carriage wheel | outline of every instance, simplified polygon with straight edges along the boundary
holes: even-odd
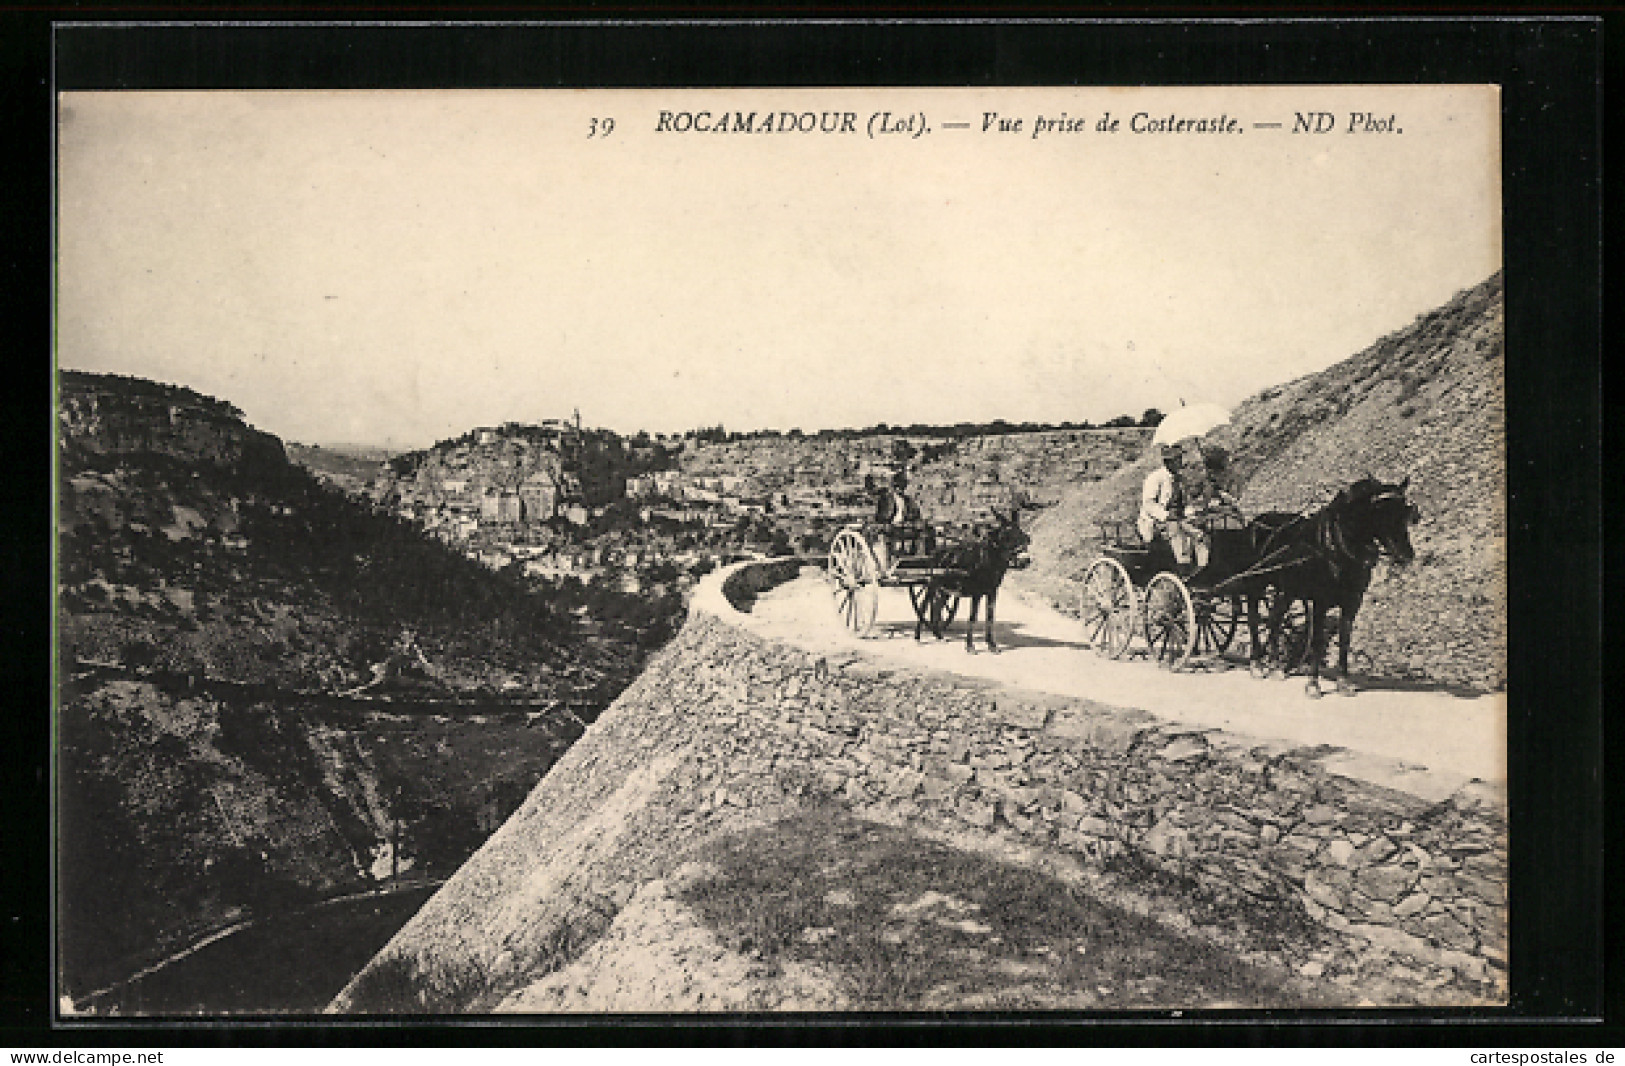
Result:
[[[842,530],[836,536],[830,547],[828,574],[834,585],[834,597],[837,613],[845,627],[860,636],[867,636],[873,628],[878,609],[878,564],[869,545],[854,530]]]
[[[1162,572],[1152,578],[1145,590],[1145,629],[1147,642],[1156,660],[1172,669],[1179,669],[1187,663],[1196,645],[1198,631],[1193,600],[1185,583],[1172,573]]]
[[[1086,640],[1102,655],[1115,659],[1121,658],[1127,651],[1132,640],[1140,604],[1138,594],[1125,568],[1113,558],[1100,558],[1095,561],[1086,572],[1080,597],[1080,617],[1083,623]]]
[[[1216,656],[1221,656],[1230,648],[1245,610],[1242,598],[1238,595],[1205,597],[1198,603],[1196,612],[1197,636],[1196,650],[1198,654],[1209,652]]]
[[[1288,605],[1283,618],[1278,647],[1278,662],[1284,674],[1290,674],[1306,665],[1309,659],[1311,647],[1309,610],[1307,601],[1295,597]],[[1264,613],[1266,627],[1280,594],[1272,585],[1263,599],[1261,609]],[[1268,642],[1267,630],[1263,639]]]
[[[941,589],[940,596],[942,609],[940,623],[942,631],[946,632],[947,628],[954,620],[960,605],[960,593],[946,589]]]

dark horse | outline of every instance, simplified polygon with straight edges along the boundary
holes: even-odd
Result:
[[[1306,690],[1311,697],[1320,697],[1319,676],[1328,641],[1324,619],[1331,608],[1339,609],[1337,690],[1348,696],[1355,691],[1348,677],[1348,658],[1352,629],[1379,557],[1384,554],[1402,566],[1414,558],[1408,527],[1420,518],[1419,510],[1405,499],[1410,478],[1392,485],[1367,477],[1352,484],[1318,512],[1308,515],[1266,514],[1254,520],[1255,537],[1260,541],[1258,563],[1254,566],[1259,594],[1267,584],[1275,591],[1268,621],[1268,646],[1263,648],[1257,638],[1257,611],[1252,609],[1255,597],[1249,594],[1249,625],[1253,632],[1252,662],[1256,672],[1262,669],[1266,658],[1279,662],[1279,646],[1287,612],[1293,602],[1302,599],[1307,605],[1309,679]]]
[[[974,653],[975,624],[981,599],[986,599],[985,642],[992,653],[1001,651],[994,636],[995,607],[999,588],[1007,570],[1027,565],[1023,553],[1031,539],[1019,525],[1020,504],[1005,513],[994,510],[995,523],[992,529],[968,540],[939,549],[933,556],[932,565],[939,572],[932,577],[926,591],[932,631],[940,637],[943,626],[940,613],[949,595],[970,597],[965,650]],[[917,621],[915,639],[919,641],[926,618],[922,614]]]

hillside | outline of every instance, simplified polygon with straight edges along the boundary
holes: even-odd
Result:
[[[564,503],[573,502],[594,508],[623,499],[628,478],[671,467],[671,457],[664,447],[646,438],[627,440],[608,430],[587,428],[555,420],[536,425],[516,423],[472,430],[460,437],[439,442],[432,447],[390,457],[375,474],[367,493],[384,504],[427,512],[446,508],[459,513],[478,512],[486,495],[512,496],[518,505],[512,519],[538,523],[554,517]]]
[[[328,481],[353,494],[361,492],[393,454],[384,448],[358,445],[307,445],[287,441],[286,448],[289,461],[308,470],[324,481]]]
[[[688,445],[678,463],[684,474],[696,478],[738,476],[743,496],[758,496],[816,490],[852,493],[867,501],[861,490],[866,473],[887,479],[900,452],[910,455],[911,489],[927,520],[939,526],[953,526],[984,518],[989,506],[1008,506],[1014,492],[1023,491],[1034,503],[1051,504],[1079,485],[1098,481],[1141,453],[1152,430],[1131,427],[1073,429],[939,437],[880,435],[846,439],[834,436],[753,438],[723,443],[700,443]]]
[[[334,893],[376,886],[396,873],[447,875],[524,796],[593,715],[636,675],[646,650],[639,630],[590,615],[608,598],[558,604],[426,537],[398,519],[357,503],[287,461],[282,442],[245,424],[234,407],[181,388],[126,378],[65,372],[60,391],[58,534],[60,957],[65,992],[80,997],[227,923],[284,911]],[[457,701],[465,717],[425,714],[438,701]]]
[[[1232,487],[1246,512],[1314,510],[1355,479],[1368,474],[1394,481],[1410,477],[1410,496],[1423,515],[1411,534],[1418,558],[1410,568],[1379,567],[1354,634],[1355,672],[1483,689],[1505,687],[1506,608],[1503,294],[1498,274],[1351,357],[1321,372],[1263,391],[1235,408],[1231,423],[1207,439],[1231,452]],[[1141,483],[1156,459],[1144,456],[1102,481],[1070,492],[1034,525],[1032,580],[1059,604],[1075,603],[1076,581],[1099,547],[1097,521],[1135,515]]]
[[[421,689],[442,694],[513,691],[552,696],[595,679],[624,686],[632,670],[618,650],[581,638],[578,619],[511,576],[492,572],[389,514],[357,503],[286,460],[280,442],[211,407],[181,405],[140,392],[120,392],[122,380],[68,373],[63,376],[60,452],[59,542],[63,651],[87,661],[131,663],[230,681],[276,684],[305,691],[340,691],[375,681],[372,665],[395,660],[413,644],[433,663],[433,674],[419,679]]]

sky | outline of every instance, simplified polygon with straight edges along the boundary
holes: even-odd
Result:
[[[1355,87],[63,93],[58,106],[57,363],[64,368],[130,374],[178,384],[236,403],[251,423],[290,441],[416,447],[484,425],[572,416],[622,432],[861,426],[918,422],[1096,420],[1199,401],[1229,404],[1347,357],[1501,268],[1498,97],[1490,86]],[[831,114],[832,132],[678,132],[684,114]],[[1234,133],[1133,131],[1166,117],[1235,120]],[[1064,116],[1082,126],[1033,134],[1035,119]],[[1325,134],[1292,129],[1323,111],[1335,125]]]

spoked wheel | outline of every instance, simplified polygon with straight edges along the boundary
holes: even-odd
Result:
[[[1155,661],[1176,670],[1187,664],[1196,645],[1198,631],[1193,600],[1184,582],[1173,573],[1163,572],[1152,577],[1145,590],[1145,629],[1147,642]]]
[[[1113,558],[1100,558],[1093,563],[1085,575],[1080,600],[1080,615],[1086,640],[1100,655],[1119,660],[1128,650],[1132,640],[1139,609],[1139,597],[1125,568]]]
[[[878,610],[878,564],[870,547],[855,530],[843,530],[836,535],[830,549],[828,575],[833,584],[836,610],[844,626],[859,636],[867,636],[872,630]]]
[[[1244,602],[1239,595],[1224,596],[1204,596],[1195,605],[1197,637],[1194,653],[1221,656],[1231,647],[1245,610]]]

